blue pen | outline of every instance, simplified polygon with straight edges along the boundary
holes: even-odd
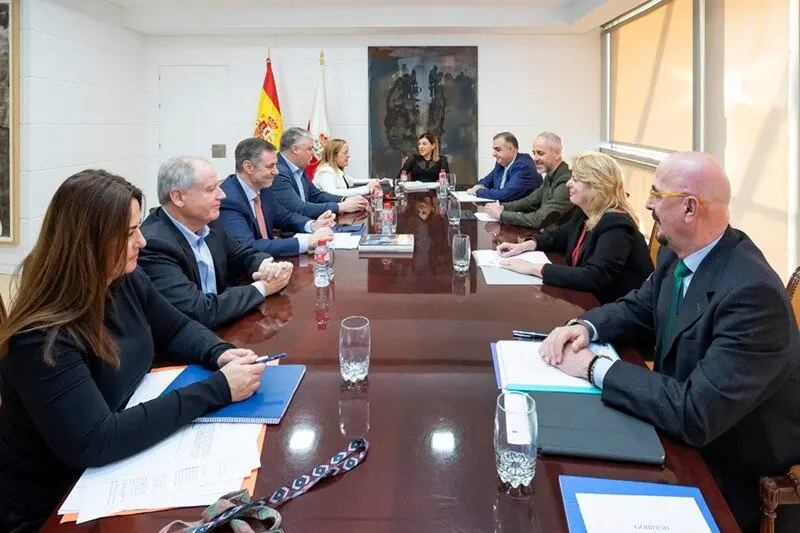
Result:
[[[266,363],[271,361],[285,357],[288,353],[280,353],[275,355],[267,356],[263,356],[256,359],[255,363],[258,364]]]

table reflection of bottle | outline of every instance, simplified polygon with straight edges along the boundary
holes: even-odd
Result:
[[[370,428],[370,414],[368,394],[369,388],[369,377],[355,383],[342,380],[340,386],[340,395],[338,408],[340,432],[345,438],[352,439],[366,436]]]
[[[333,285],[329,285],[325,287],[315,287],[315,299],[314,303],[315,319],[318,330],[325,330],[330,319],[330,313],[333,303]]]

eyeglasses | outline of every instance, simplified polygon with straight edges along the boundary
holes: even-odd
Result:
[[[691,197],[696,199],[702,206],[705,202],[701,199],[697,198],[693,195],[689,193],[674,192],[668,191],[660,191],[656,190],[652,185],[648,195],[652,199],[659,199],[673,197]]]

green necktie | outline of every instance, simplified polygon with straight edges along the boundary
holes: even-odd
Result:
[[[683,260],[679,260],[674,269],[672,283],[672,294],[667,322],[662,335],[661,340],[660,347],[658,351],[654,369],[660,371],[670,345],[670,341],[674,332],[681,301],[683,297],[683,284],[684,278],[693,273],[685,264]]]

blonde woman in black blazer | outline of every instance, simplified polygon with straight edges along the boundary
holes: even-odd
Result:
[[[571,202],[580,208],[574,217],[558,228],[541,234],[537,239],[516,244],[504,243],[497,247],[505,259],[500,262],[502,267],[518,272],[541,277],[545,284],[592,292],[601,303],[613,301],[640,287],[653,270],[646,243],[638,228],[638,221],[626,197],[620,168],[612,158],[598,152],[590,151],[575,157],[572,169],[572,177],[567,183]],[[534,264],[512,256],[534,250],[564,252],[566,265]]]

